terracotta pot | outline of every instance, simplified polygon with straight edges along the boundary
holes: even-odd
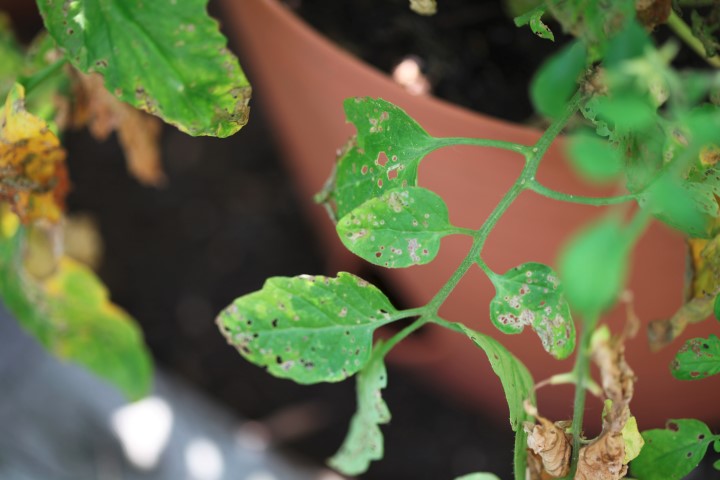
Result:
[[[281,141],[291,173],[295,175],[312,221],[316,224],[333,269],[356,271],[360,261],[345,251],[323,209],[312,204],[312,195],[320,190],[333,165],[336,150],[354,131],[345,121],[341,101],[350,96],[378,96],[399,105],[433,135],[482,137],[533,144],[540,135],[537,130],[512,124],[469,111],[431,97],[412,96],[385,75],[338,49],[275,0],[224,0],[223,5],[255,89]],[[477,228],[521,171],[522,158],[506,151],[467,147],[456,147],[439,150],[423,161],[420,170],[420,184],[437,192],[447,200],[453,224]],[[389,359],[415,371],[422,380],[501,419],[505,417],[507,409],[501,387],[482,352],[464,338],[438,327],[431,327],[399,345]],[[559,203],[528,192],[523,194],[501,221],[486,244],[484,259],[498,273],[529,260],[552,264],[560,247],[572,232],[602,213],[602,209]],[[715,392],[720,391],[720,377],[696,382],[681,382],[670,377],[668,366],[681,341],[659,353],[651,353],[642,331],[628,349],[627,358],[639,378],[632,407],[644,428],[662,424],[668,418],[696,417],[716,423],[720,418]],[[643,322],[668,317],[681,305],[685,263],[683,238],[661,225],[654,223],[635,250],[629,287],[636,300],[635,309]],[[572,368],[572,360],[557,362],[542,350],[537,337],[531,332],[506,337],[495,330],[488,319],[488,305],[495,291],[478,268],[467,275],[442,308],[441,314],[447,319],[462,321],[473,328],[498,338],[527,364],[537,381]],[[445,239],[438,259],[426,266],[380,272],[398,295],[411,306],[422,305],[433,296],[458,265],[469,247],[469,238]],[[559,141],[551,149],[538,172],[538,179],[547,186],[569,193],[592,195],[603,194],[582,184],[566,166]],[[538,393],[541,412],[554,418],[570,418],[572,409],[571,386],[546,387]],[[712,321],[688,328],[683,338],[705,336],[718,328]],[[620,306],[607,317],[616,332],[622,327],[626,313]],[[600,419],[602,404],[589,398],[587,419]]]

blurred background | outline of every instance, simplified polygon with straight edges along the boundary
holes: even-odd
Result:
[[[68,200],[69,212],[91,218],[101,235],[103,256],[98,270],[114,301],[134,316],[141,325],[159,370],[154,397],[128,408],[113,389],[80,370],[50,358],[2,312],[0,324],[0,479],[95,479],[250,480],[339,479],[322,464],[340,446],[355,406],[354,382],[303,387],[274,377],[246,362],[223,340],[214,323],[215,315],[236,297],[260,288],[267,276],[330,273],[285,169],[273,132],[263,116],[263,86],[255,83],[250,123],[231,139],[191,138],[166,125],[162,135],[163,165],[168,181],[164,188],[145,187],[129,176],[115,137],[101,144],[82,131],[64,138],[73,188]],[[519,122],[534,122],[525,89],[533,71],[555,47],[515,28],[502,1],[444,0],[439,14],[430,21],[407,10],[407,0],[288,0],[286,5],[345,48],[424,94],[429,92],[484,113]],[[420,385],[412,376],[390,365],[388,389],[383,393],[394,419],[384,428],[386,456],[361,477],[367,479],[448,479],[475,471],[491,471],[509,479],[512,460],[512,435],[506,423],[461,406]],[[11,7],[19,38],[29,41],[41,25],[30,1],[2,0],[0,9]],[[210,1],[211,12],[227,27],[216,2]],[[252,67],[245,66],[248,77],[253,80]]]

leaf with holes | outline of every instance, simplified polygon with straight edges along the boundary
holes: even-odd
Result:
[[[363,368],[370,356],[373,332],[377,328],[393,321],[396,310],[380,290],[354,275],[342,272],[335,278],[318,276],[276,277],[268,279],[261,290],[239,298],[219,315],[217,322],[226,339],[250,362],[267,368],[271,374],[304,384],[341,381]]]
[[[339,157],[335,172],[334,187],[327,197],[334,202],[335,217],[340,219],[368,200],[382,195],[386,190],[398,187],[417,186],[418,166],[423,157],[438,146],[438,142],[400,108],[384,100],[367,98],[348,98],[344,103],[347,120],[355,125],[357,132]]]
[[[687,380],[702,379],[720,373],[720,339],[715,335],[711,334],[708,339],[698,338],[694,338],[687,341],[681,348],[676,355],[674,360],[671,364],[671,372],[675,378],[682,380]]]
[[[80,365],[116,386],[130,399],[136,400],[149,393],[152,380],[152,366],[150,356],[144,345],[141,332],[130,316],[110,301],[105,287],[88,268],[64,256],[50,274],[42,278],[33,277],[23,266],[23,249],[32,250],[32,246],[25,243],[25,230],[13,214],[2,214],[0,241],[0,294],[5,305],[18,320],[19,324],[39,341],[46,349],[60,358]]]
[[[496,293],[490,305],[490,316],[493,323],[501,332],[508,334],[517,334],[523,331],[525,326],[530,326],[538,334],[545,350],[558,359],[564,359],[573,352],[575,345],[575,330],[568,303],[565,299],[562,287],[556,274],[549,266],[538,263],[527,263],[511,269],[504,274],[491,277]]]
[[[121,100],[157,116],[192,135],[230,136],[248,122],[250,86],[235,57],[226,47],[227,40],[220,32],[216,21],[207,15],[207,0],[93,0],[73,1],[39,0],[38,4],[48,30],[54,39],[66,52],[73,65],[85,73],[97,72],[104,76],[106,88]]]
[[[645,444],[638,457],[631,462],[631,472],[634,477],[651,480],[657,479],[670,480],[678,480],[686,476],[697,466],[704,456],[710,443],[715,439],[707,425],[698,420],[692,419],[669,420],[667,429],[655,429],[642,432]]]
[[[454,228],[449,224],[447,207],[441,197],[426,189],[419,187],[408,187],[389,190],[381,196],[368,200],[338,221],[336,228],[338,235],[346,247],[355,254],[374,264],[390,268],[400,268],[428,263],[433,260],[439,251],[441,239],[445,236],[454,233]]]
[[[346,475],[354,476],[365,472],[372,461],[382,459],[384,449],[383,436],[379,426],[390,421],[391,415],[381,393],[387,385],[387,372],[380,351],[381,344],[377,343],[372,358],[356,377],[357,403],[357,410],[351,421],[350,429],[342,445],[337,453],[328,460],[328,465]]]

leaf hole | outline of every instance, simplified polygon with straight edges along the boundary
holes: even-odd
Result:
[[[272,320],[271,324],[273,328],[277,328],[278,324],[278,319],[276,318]]]
[[[669,430],[677,432],[679,429],[679,427],[677,423],[675,422],[668,422],[667,427]]]

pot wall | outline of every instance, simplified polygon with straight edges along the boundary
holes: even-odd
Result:
[[[309,215],[319,231],[334,275],[336,270],[357,271],[361,261],[345,251],[323,209],[312,204],[312,195],[320,190],[333,165],[336,151],[354,131],[344,120],[342,101],[351,96],[378,96],[401,106],[432,135],[484,137],[533,144],[540,135],[536,130],[489,118],[430,97],[413,97],[380,72],[355,59],[327,41],[274,0],[224,0],[223,5],[239,47],[243,51],[251,80],[279,137],[291,172],[296,178]],[[520,172],[523,158],[508,152],[481,148],[455,147],[435,152],[422,162],[419,184],[438,192],[448,203],[452,223],[477,229]],[[504,395],[482,352],[459,335],[433,326],[400,344],[389,359],[415,371],[422,380],[503,420],[507,411]],[[593,207],[562,204],[526,191],[503,218],[488,240],[483,256],[492,269],[501,272],[528,260],[553,264],[560,246],[572,232],[603,212]],[[670,376],[668,366],[681,341],[659,353],[650,353],[643,330],[628,348],[627,359],[639,378],[632,407],[643,428],[662,425],[666,418],[694,417],[717,423],[720,418],[716,397],[707,393],[720,391],[720,377],[696,382],[679,382]],[[636,311],[643,322],[670,316],[682,303],[685,246],[680,236],[655,223],[636,248],[628,288],[634,293]],[[475,329],[496,337],[527,364],[537,381],[572,368],[572,360],[557,362],[544,352],[532,331],[514,336],[503,336],[489,324],[488,305],[495,292],[478,268],[467,275],[440,311],[449,320],[462,321]],[[422,305],[434,295],[460,263],[470,245],[468,238],[445,238],[439,257],[429,265],[379,272],[408,306]],[[580,183],[566,167],[558,140],[544,160],[537,177],[547,186],[569,193],[595,195],[605,194]],[[571,418],[572,387],[547,387],[538,393],[540,412],[552,418]],[[706,335],[716,329],[713,321],[689,327],[682,339]],[[607,317],[617,333],[622,327],[626,312],[620,306]],[[603,405],[589,398],[587,419],[599,421]]]

